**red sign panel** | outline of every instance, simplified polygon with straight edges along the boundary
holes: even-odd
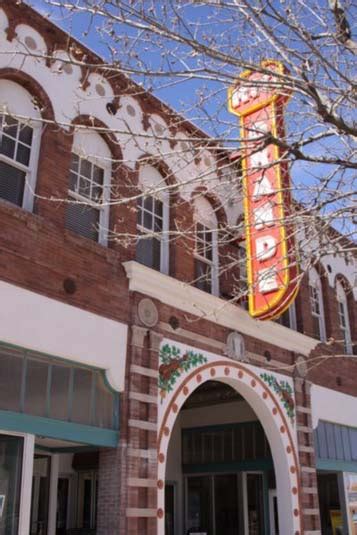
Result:
[[[297,280],[298,276],[293,225],[289,221],[291,209],[290,180],[282,149],[275,144],[268,142],[269,134],[280,140],[284,140],[284,128],[283,121],[284,105],[290,96],[279,88],[279,74],[284,74],[284,68],[280,62],[267,61],[262,64],[262,72],[247,71],[240,76],[240,81],[229,90],[229,110],[240,117],[241,137],[243,141],[243,188],[247,254],[247,270],[249,290],[249,311],[252,317],[264,320],[279,317],[289,306],[297,294],[298,286]]]

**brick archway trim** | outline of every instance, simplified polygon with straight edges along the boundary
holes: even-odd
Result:
[[[223,378],[236,380],[244,382],[244,384],[257,392],[259,388],[262,399],[266,404],[270,401],[271,406],[272,417],[279,426],[281,434],[285,434],[287,438],[286,454],[291,460],[289,477],[295,479],[295,483],[291,486],[291,492],[296,498],[297,506],[293,509],[292,513],[294,517],[299,519],[299,529],[295,531],[293,535],[303,535],[303,530],[301,493],[298,456],[289,425],[278,399],[270,389],[261,379],[258,375],[251,370],[240,363],[223,361],[218,360],[203,365],[191,372],[181,383],[173,395],[164,413],[159,430],[158,439],[158,456],[159,472],[161,466],[166,466],[166,457],[162,450],[163,437],[169,437],[172,430],[168,424],[169,417],[174,413],[176,419],[178,413],[184,402],[179,405],[178,400],[182,393],[185,399],[192,393],[203,380],[202,375],[209,371],[209,377],[203,381],[216,378],[218,380]],[[158,496],[164,497],[165,487],[164,478],[159,478],[157,484],[158,492]],[[159,524],[164,522],[164,510],[158,507],[157,514]],[[161,533],[159,528],[157,533]],[[164,501],[158,500],[159,503]]]

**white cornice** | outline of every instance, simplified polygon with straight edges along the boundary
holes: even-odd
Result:
[[[247,312],[238,306],[202,291],[194,287],[142,265],[135,261],[123,262],[129,282],[129,290],[144,294],[185,312],[201,317],[225,327],[253,337],[267,343],[307,356],[316,345],[318,341],[274,322],[253,320]]]

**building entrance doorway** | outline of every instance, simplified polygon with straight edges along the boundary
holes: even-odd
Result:
[[[244,398],[226,384],[216,381],[208,381],[194,391],[183,406],[177,418],[168,451],[168,459],[166,471],[165,516],[165,535],[193,534],[214,535],[271,535],[270,519],[269,502],[269,493],[276,492],[274,468],[268,440],[256,415]]]
[[[30,535],[96,535],[98,486],[98,451],[94,450],[82,451],[75,453],[42,452],[39,443],[45,443],[47,439],[39,438],[35,444],[35,450],[33,468],[31,503]],[[51,440],[51,446],[63,447],[64,442]]]
[[[222,533],[229,535],[238,535],[243,532],[252,535],[264,535],[265,531],[264,525],[265,521],[264,500],[264,473],[239,472],[234,474],[219,474],[192,476],[186,477],[187,511],[186,525],[188,526],[187,533],[205,533],[209,535],[218,535]]]

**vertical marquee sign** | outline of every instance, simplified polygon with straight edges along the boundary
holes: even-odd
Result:
[[[239,116],[242,140],[243,186],[247,257],[247,268],[249,292],[249,312],[252,317],[263,320],[273,319],[280,316],[289,306],[295,298],[298,288],[295,243],[293,226],[285,222],[291,210],[290,180],[286,162],[281,161],[282,151],[277,145],[267,143],[267,134],[271,134],[278,139],[284,139],[283,111],[289,96],[286,91],[279,88],[279,75],[284,73],[284,67],[280,62],[269,60],[262,63],[261,72],[247,71],[240,75],[239,80],[229,91],[229,111]]]

